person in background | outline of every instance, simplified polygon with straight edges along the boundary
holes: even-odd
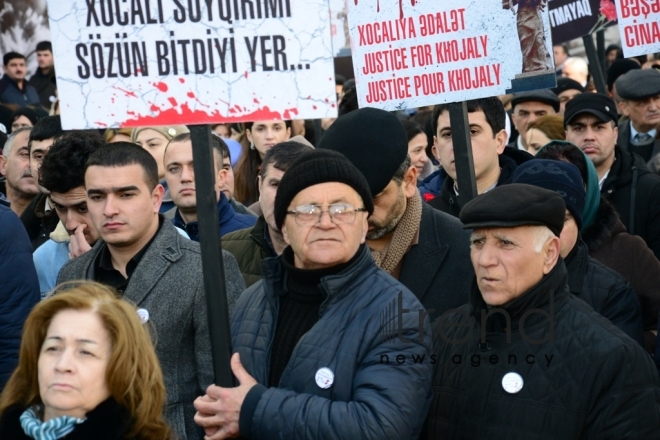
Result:
[[[563,76],[571,79],[579,83],[582,87],[586,87],[588,82],[589,74],[589,69],[588,65],[584,59],[580,57],[570,57],[565,60],[563,71]]]
[[[56,99],[56,77],[54,67],[54,60],[52,50],[52,45],[50,41],[40,41],[36,47],[36,51],[38,68],[29,80],[29,84],[35,88],[38,94],[42,107],[48,110]]]
[[[516,140],[509,143],[508,146],[527,151],[526,136],[529,123],[530,123],[543,116],[555,114],[560,110],[560,104],[559,99],[553,92],[547,89],[514,94],[512,101],[511,99],[512,111],[511,118],[514,126],[519,134]]]
[[[236,200],[234,196],[235,182],[234,172],[232,166],[232,155],[230,145],[234,140],[222,138],[222,142],[219,143],[222,151],[222,166],[223,174],[222,179],[219,179],[220,190],[224,193],[235,212],[240,214],[258,217],[258,215]]]
[[[527,138],[526,142],[528,146],[527,152],[535,156],[541,148],[552,140],[565,140],[565,131],[563,121],[563,116],[557,115],[545,115],[527,125]]]
[[[234,195],[237,200],[246,206],[253,204],[258,200],[258,194],[257,177],[265,154],[268,149],[277,144],[288,140],[291,136],[291,131],[292,123],[288,120],[274,120],[270,121],[258,121],[245,123],[245,134],[250,147],[245,148],[241,157],[235,168],[235,190]]]
[[[620,116],[624,114],[620,106],[621,100],[616,90],[615,81],[621,76],[632,70],[642,69],[637,62],[629,59],[618,59],[607,69],[607,87],[608,93],[612,98],[616,104],[617,108],[617,112]],[[620,117],[619,122],[623,122],[626,118],[624,115]]]
[[[618,56],[621,49],[621,47],[615,44],[611,44],[609,45],[608,45],[605,52],[606,60],[606,67],[609,68],[616,60]]]
[[[28,145],[29,141],[30,127],[24,127],[15,131],[8,137],[3,149],[3,154],[0,158],[0,173],[6,177],[6,196],[13,211],[20,216],[25,212],[27,212],[30,205],[39,192],[30,170],[30,166]]]
[[[8,52],[3,55],[4,74],[0,80],[0,103],[7,104],[13,104],[22,107],[29,105],[40,106],[40,99],[36,89],[25,80],[27,69],[25,56],[16,52]]]
[[[565,62],[569,56],[568,45],[566,44],[559,45],[554,45],[553,50],[555,69],[556,74],[558,78],[562,76],[562,71]]]
[[[240,230],[222,236],[222,245],[224,249],[233,254],[237,261],[248,288],[260,280],[262,276],[261,263],[265,258],[281,255],[286,246],[284,238],[274,219],[274,207],[277,190],[280,182],[287,170],[296,159],[306,152],[311,151],[312,147],[293,141],[287,141],[276,145],[267,151],[258,178],[260,215],[255,225],[251,228]]]
[[[11,120],[10,133],[20,128],[25,127],[33,127],[37,123],[38,119],[37,114],[33,110],[28,107],[21,107],[14,112],[11,116]]]
[[[0,397],[0,437],[7,440],[50,439],[143,440],[172,438],[171,430],[164,420],[165,390],[162,371],[147,329],[135,307],[119,298],[113,289],[94,282],[77,282],[60,286],[58,293],[37,305],[26,320],[18,367]]]
[[[417,177],[418,183],[423,180],[431,174],[432,168],[430,161],[426,153],[427,141],[427,137],[422,127],[417,123],[407,120],[403,120],[401,121],[406,131],[408,142],[408,154],[411,159],[411,164],[417,169],[418,175]]]
[[[557,87],[551,89],[557,96],[559,100],[560,104],[560,108],[558,114],[563,116],[565,109],[566,103],[572,99],[577,95],[585,92],[585,88],[576,81],[572,79],[565,77],[557,78]]]
[[[22,331],[24,323],[30,311],[39,301],[39,285],[36,271],[32,259],[32,248],[28,237],[17,215],[9,209],[9,203],[2,193],[0,193],[0,273],[2,273],[0,284],[0,393],[17,363]],[[6,438],[0,434],[0,438]]]
[[[167,144],[176,136],[183,133],[189,133],[189,129],[184,125],[179,125],[175,126],[149,127],[139,127],[132,130],[131,141],[142,147],[150,153],[157,163],[159,183],[164,187],[165,191],[161,206],[161,214],[168,211],[175,207],[175,206],[165,180],[165,169],[163,161],[163,157]]]
[[[229,124],[213,124],[211,127],[212,132],[224,139],[226,139],[230,138],[231,134],[231,129]]]
[[[104,132],[103,137],[106,143],[121,142],[130,142],[132,137],[133,128],[120,128],[118,129],[106,129]]]

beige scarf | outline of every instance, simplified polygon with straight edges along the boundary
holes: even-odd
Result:
[[[407,199],[407,207],[393,234],[391,239],[387,246],[381,251],[371,251],[372,257],[377,266],[392,274],[410,247],[413,240],[420,226],[423,202],[418,191],[411,197]]]

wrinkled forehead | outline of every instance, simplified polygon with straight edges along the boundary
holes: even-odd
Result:
[[[362,200],[359,194],[350,186],[346,184],[338,182],[326,182],[310,186],[298,192],[291,202],[289,207],[294,207],[311,204],[323,206],[338,203],[344,203],[353,205],[356,207],[362,207]]]
[[[475,228],[471,234],[471,240],[478,239],[486,239],[490,238],[501,239],[505,238],[511,240],[523,241],[532,237],[532,232],[535,225],[524,225],[520,226],[511,227],[503,226],[496,226],[485,228]]]

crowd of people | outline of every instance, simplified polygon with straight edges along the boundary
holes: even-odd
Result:
[[[605,438],[660,439],[660,345],[657,341],[660,304],[660,73],[652,56],[644,62],[608,55],[608,95],[594,92],[585,62],[556,46],[557,88],[467,101],[477,197],[470,198],[459,189],[448,104],[398,113],[358,107],[355,81],[337,78],[339,116],[315,126],[307,121],[271,120],[212,125],[211,146],[224,274],[230,323],[234,388],[214,385],[209,320],[202,270],[192,138],[186,125],[65,132],[59,119],[50,43],[37,45],[39,71],[27,82],[24,55],[4,54],[5,75],[0,81],[0,107],[12,110],[0,118],[7,135],[0,160],[0,439],[60,439],[385,438],[528,439]]]

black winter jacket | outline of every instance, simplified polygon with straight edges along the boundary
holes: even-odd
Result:
[[[134,438],[124,436],[131,429],[131,421],[129,412],[117,403],[114,399],[110,398],[100,404],[94,409],[86,414],[86,420],[82,423],[77,425],[72,432],[61,439],[63,440],[130,440]],[[32,440],[24,433],[19,419],[25,408],[17,406],[11,406],[0,416],[0,440]]]
[[[526,152],[515,148],[505,147],[503,153],[499,155],[499,164],[501,171],[497,184],[499,186],[506,184],[511,183],[516,169],[519,165],[529,160],[533,159],[533,156]],[[430,206],[441,211],[452,215],[458,217],[463,204],[454,190],[454,181],[451,177],[447,176],[444,180],[441,187],[440,194],[429,202]]]
[[[275,252],[266,241],[264,236],[267,225],[263,216],[260,216],[253,227],[239,230],[227,234],[222,237],[222,247],[229,252],[236,258],[240,270],[244,278],[247,288],[262,279],[261,268],[261,263],[263,259],[276,256]]]
[[[641,236],[653,251],[656,257],[660,259],[660,176],[655,175],[649,171],[641,157],[633,153],[625,152],[618,146],[614,148],[616,159],[607,178],[604,182],[600,193],[614,206],[621,220],[630,234]]]
[[[471,303],[443,320],[434,323],[434,352],[439,357],[434,380],[434,397],[427,426],[429,439],[558,439],[660,439],[660,382],[657,371],[649,355],[621,331],[568,291],[567,272],[561,259],[552,271],[531,289],[502,308],[488,310],[475,282],[471,291]],[[522,377],[522,388],[516,393],[506,391],[503,384],[504,375],[514,371]],[[502,309],[508,313],[510,324],[506,320]],[[481,319],[486,325],[482,330]]]
[[[276,388],[268,383],[271,351],[281,296],[286,295],[284,280],[287,275],[279,257],[263,260],[263,279],[246,290],[239,299],[231,320],[232,344],[245,368],[259,384],[250,390],[241,408],[240,419],[240,433],[243,438],[264,439],[371,439],[418,438],[431,401],[431,334],[430,321],[427,316],[420,322],[422,306],[412,293],[383,270],[376,267],[366,246],[361,246],[356,261],[338,274],[321,278],[321,286],[327,295],[319,310],[319,320],[298,342]],[[334,375],[329,387],[324,389],[315,375],[324,367],[332,371]]]
[[[588,304],[597,312],[606,318],[644,348],[643,323],[640,304],[635,292],[625,279],[620,275],[589,256],[586,244],[579,237],[576,245],[565,261],[568,272],[568,284],[570,292]]]

